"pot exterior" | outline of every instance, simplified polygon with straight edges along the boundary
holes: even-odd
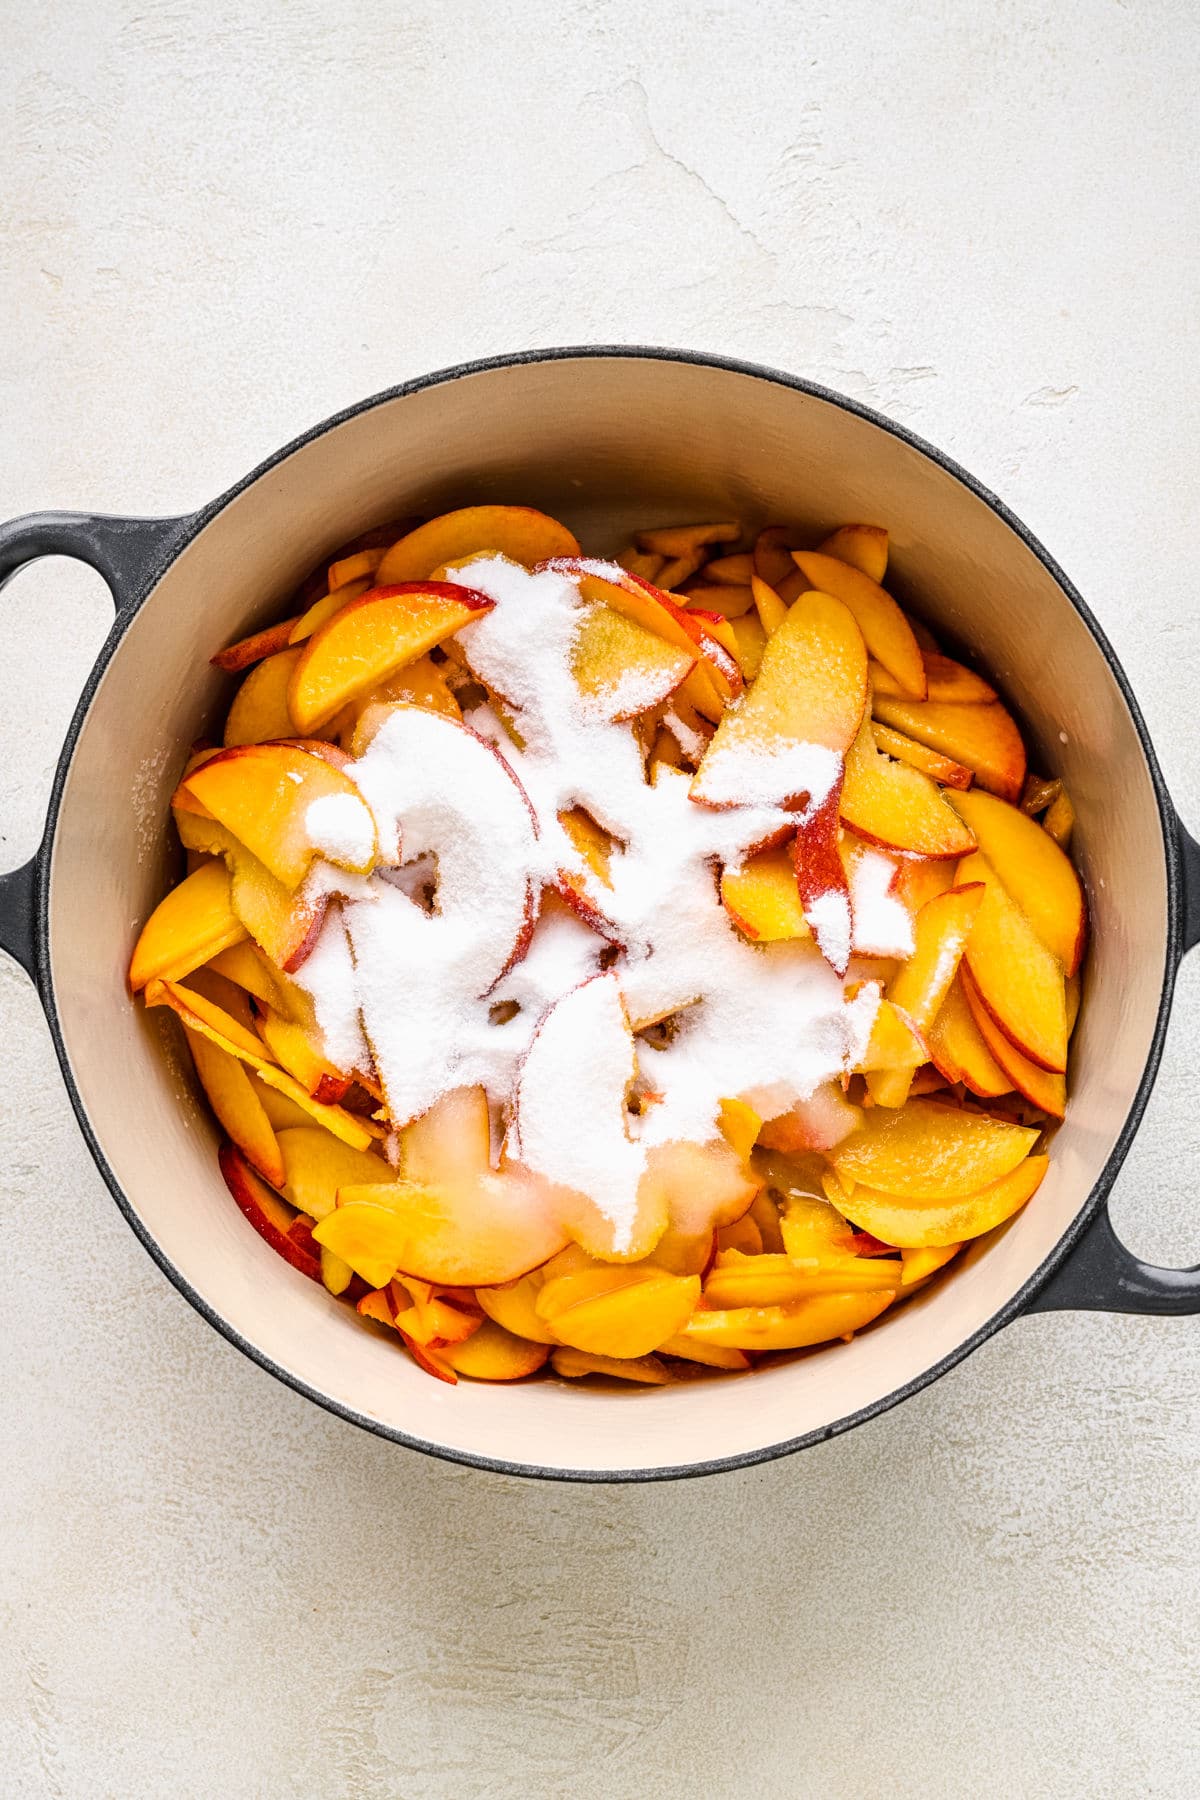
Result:
[[[1160,778],[1112,659],[1046,559],[979,490],[884,422],[820,392],[762,372],[674,356],[613,352],[521,359],[460,371],[369,404],[301,441],[184,529],[183,546],[126,625],[82,706],[56,792],[48,860],[43,978],[66,1072],[97,1160],[159,1261],[223,1332],[293,1385],[369,1428],[454,1458],[540,1474],[597,1479],[692,1473],[744,1463],[828,1436],[922,1385],[1017,1311],[1027,1288],[1114,1174],[1157,1056],[1174,958],[1176,839],[1167,832]],[[268,1251],[230,1204],[215,1164],[215,1133],[167,1016],[130,1007],[122,979],[134,934],[172,874],[164,820],[183,754],[230,690],[208,661],[213,649],[274,616],[306,570],[339,541],[385,518],[487,500],[532,503],[564,517],[592,553],[612,552],[641,524],[737,516],[750,528],[783,518],[819,533],[850,518],[885,523],[893,540],[889,585],[949,642],[969,647],[1017,706],[1038,768],[1065,778],[1079,813],[1078,840],[1094,923],[1069,1110],[1045,1185],[1027,1212],[964,1256],[959,1272],[856,1339],[738,1379],[609,1394],[546,1381],[507,1388],[435,1384]]]

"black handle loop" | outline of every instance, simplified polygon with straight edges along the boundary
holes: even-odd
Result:
[[[1026,1307],[1027,1312],[1079,1309],[1150,1315],[1185,1315],[1200,1312],[1200,1265],[1184,1269],[1162,1268],[1142,1262],[1121,1243],[1112,1226],[1106,1196],[1093,1219],[1064,1263]],[[1200,846],[1178,819],[1174,820],[1182,896],[1181,935],[1184,953],[1200,943]]]
[[[190,518],[141,518],[56,512],[30,514],[0,526],[0,588],[20,569],[47,555],[65,555],[81,560],[97,570],[108,584],[117,614],[136,608],[172,557],[190,522]],[[37,927],[42,849],[25,865],[0,876],[0,946],[38,982]]]

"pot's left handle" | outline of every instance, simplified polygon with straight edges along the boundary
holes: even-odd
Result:
[[[0,588],[22,568],[46,555],[73,556],[95,568],[109,585],[117,614],[134,609],[165,567],[191,524],[190,516],[165,519],[45,512],[30,514],[0,526]],[[40,853],[23,866],[0,876],[0,948],[16,959],[37,982],[36,927]]]

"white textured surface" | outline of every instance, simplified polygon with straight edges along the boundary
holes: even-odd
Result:
[[[553,342],[643,340],[729,351],[789,367],[880,405],[960,458],[1027,518],[1082,587],[1125,659],[1184,814],[1200,822],[1194,427],[1200,408],[1195,187],[1200,30],[1190,0],[792,4],[785,0],[656,8],[626,0],[387,5],[386,1],[53,0],[7,13],[0,81],[0,339],[4,344],[0,505],[175,512],[199,504],[309,422],[399,378],[480,353]],[[81,1146],[28,983],[2,964],[6,1088],[0,1113],[5,1321],[0,1589],[0,1786],[7,1795],[447,1800],[611,1796],[1192,1796],[1200,1782],[1195,1624],[1200,1585],[1200,1322],[1053,1316],[1017,1325],[916,1401],[831,1446],[741,1476],[641,1490],[540,1487],[424,1462],[328,1418],[239,1359],[167,1287],[118,1217]],[[2,862],[33,848],[57,746],[107,619],[98,577],[48,562],[5,591]],[[1114,1209],[1133,1246],[1164,1259],[1195,1259],[1197,970],[1186,971],[1162,1079]]]

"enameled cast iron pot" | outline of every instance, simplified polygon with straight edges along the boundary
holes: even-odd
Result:
[[[667,351],[587,348],[524,354],[447,370],[367,401],[308,433],[201,512],[169,521],[41,513],[0,528],[0,581],[40,555],[69,554],[94,566],[111,586],[118,614],[63,746],[39,855],[0,881],[0,943],[35,979],[82,1132],[120,1208],[165,1273],[207,1319],[264,1368],[336,1413],[396,1441],[467,1463],[542,1476],[603,1480],[698,1474],[748,1464],[821,1441],[913,1394],[1022,1312],[1071,1306],[1165,1314],[1200,1311],[1200,1272],[1147,1268],[1117,1242],[1104,1203],[1141,1117],[1160,1055],[1178,962],[1200,936],[1200,849],[1178,822],[1127,679],[1088,609],[1043,549],[989,492],[944,457],[877,414],[806,382],[754,366]],[[380,520],[479,501],[521,501],[565,518],[591,552],[615,550],[634,526],[709,518],[797,522],[819,534],[846,518],[879,521],[891,532],[890,587],[999,681],[1029,732],[1034,766],[1064,777],[1078,812],[1077,844],[1093,925],[1067,1113],[1042,1190],[1013,1222],[966,1252],[952,1274],[861,1336],[745,1377],[613,1392],[544,1380],[507,1387],[436,1383],[281,1260],[245,1225],[216,1170],[216,1135],[164,1013],[131,1005],[123,981],[134,936],[173,873],[165,818],[182,758],[229,690],[207,661],[213,650],[277,616],[285,598],[322,554]]]

